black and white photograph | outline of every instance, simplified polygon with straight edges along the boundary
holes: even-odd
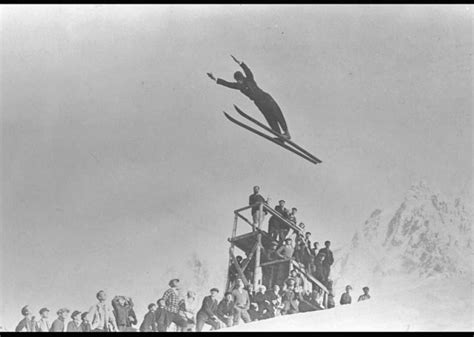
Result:
[[[473,6],[469,4],[324,4],[6,4],[0,6],[0,332],[431,332],[474,331],[472,212],[473,162]]]

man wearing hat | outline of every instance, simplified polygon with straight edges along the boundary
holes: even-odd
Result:
[[[365,294],[361,295],[358,299],[358,302],[361,301],[367,300],[371,298],[369,294],[369,287],[366,286],[362,288],[364,293]]]
[[[220,329],[220,324],[218,320],[217,315],[218,302],[216,298],[219,291],[217,288],[211,288],[209,296],[204,297],[201,308],[197,314],[196,331],[201,332],[205,324],[211,325],[214,330]]]
[[[40,309],[39,313],[41,317],[39,321],[37,321],[36,326],[36,331],[39,332],[49,332],[49,331],[51,327],[48,316],[49,316],[49,309],[45,307]]]
[[[81,328],[82,332],[91,332],[91,325],[89,321],[88,320],[88,312],[86,311],[81,314],[81,320],[82,320],[81,324]]]
[[[25,305],[21,310],[21,312],[24,317],[18,324],[15,330],[17,332],[35,332],[36,330],[36,325],[34,320],[34,316],[32,316],[32,313],[28,305]]]
[[[349,285],[347,285],[345,289],[347,291],[341,295],[340,304],[343,305],[351,304],[352,300],[351,295],[350,297],[350,292],[352,289],[353,288]]]
[[[170,289],[166,290],[162,297],[164,301],[166,308],[166,327],[168,328],[171,323],[175,323],[178,328],[182,328],[182,330],[187,330],[187,320],[183,318],[183,317],[179,315],[179,305],[180,299],[178,289],[179,291],[179,285],[180,279],[172,279],[169,283]]]
[[[217,316],[227,327],[231,327],[233,323],[233,311],[234,305],[233,296],[231,292],[226,292],[223,299],[221,301],[218,305],[217,312]]]
[[[67,332],[82,332],[81,321],[81,312],[76,310],[71,314],[71,318],[72,320],[68,323],[67,328]]]
[[[70,310],[66,308],[62,308],[57,311],[58,319],[54,320],[51,326],[50,332],[64,332],[65,330],[65,321],[70,311]]]

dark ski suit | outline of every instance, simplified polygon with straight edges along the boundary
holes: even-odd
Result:
[[[238,82],[228,82],[222,79],[218,78],[216,83],[230,88],[240,90],[245,95],[252,100],[264,116],[271,129],[280,134],[281,134],[280,127],[285,132],[289,131],[282,112],[275,100],[267,93],[258,87],[255,81],[252,73],[245,63],[241,62],[240,64],[245,74],[245,76],[242,84]]]

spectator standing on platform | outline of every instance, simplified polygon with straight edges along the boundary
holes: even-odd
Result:
[[[251,210],[252,217],[253,221],[253,225],[254,229],[259,223],[263,222],[266,211],[260,212],[260,207],[259,203],[268,203],[268,199],[267,202],[262,195],[261,196],[259,192],[261,187],[257,186],[253,186],[253,194],[249,196],[249,205],[254,205]]]

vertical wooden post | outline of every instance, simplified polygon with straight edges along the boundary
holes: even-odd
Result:
[[[230,284],[230,279],[229,277],[230,269],[232,265],[232,255],[234,252],[234,244],[232,241],[231,244],[229,251],[228,273],[227,278],[226,287],[226,291],[228,291],[231,285]],[[235,214],[234,219],[232,234],[232,237],[230,238],[234,239],[236,235],[237,226],[238,220],[238,216],[239,215]]]
[[[258,226],[258,229],[261,229],[261,227],[263,220],[263,203],[260,203],[259,208]]]
[[[256,291],[258,290],[258,286],[262,283],[261,262],[261,234],[260,232],[257,236],[257,247],[255,257],[254,281],[254,290]]]
[[[323,298],[323,304],[325,309],[329,308],[328,307],[328,294],[327,292],[323,290],[324,295]]]
[[[234,220],[232,235],[232,239],[235,238],[237,229],[238,217],[237,213],[236,215],[235,213]]]

